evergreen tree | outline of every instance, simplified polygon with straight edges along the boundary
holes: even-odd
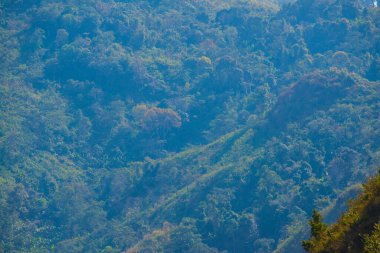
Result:
[[[323,224],[323,219],[322,215],[315,209],[313,210],[312,219],[309,220],[309,223],[311,231],[311,239],[309,240],[304,240],[302,243],[303,248],[307,251],[309,252],[313,247],[313,245],[314,245],[312,240],[313,238],[318,239],[320,239],[321,234],[327,229],[327,226],[324,222]]]

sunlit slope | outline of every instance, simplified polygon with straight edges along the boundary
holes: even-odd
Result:
[[[364,186],[364,191],[357,198],[350,202],[350,206],[347,212],[342,215],[335,224],[333,224],[316,234],[308,241],[304,242],[305,246],[309,252],[332,252],[336,253],[345,252],[349,253],[360,252],[371,253],[380,251],[380,174],[378,174],[369,180]]]

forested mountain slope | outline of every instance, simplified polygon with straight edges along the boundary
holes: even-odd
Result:
[[[344,208],[343,202],[358,193],[356,185],[375,173],[380,163],[380,12],[371,2],[348,0],[329,1],[303,0],[281,6],[277,2],[240,0],[170,1],[122,1],[106,0],[70,1],[66,0],[12,1],[2,0],[0,7],[0,252],[302,252],[301,240],[306,238],[307,221],[313,209],[329,208],[332,222]]]
[[[342,215],[336,223],[328,227],[324,226],[322,221],[319,221],[318,214],[314,213],[314,216],[310,223],[312,224],[313,235],[311,239],[303,242],[304,246],[308,252],[332,252],[337,253],[341,252],[348,253],[354,252],[375,253],[380,251],[380,173],[364,185],[364,192],[358,198],[351,202],[349,210]]]

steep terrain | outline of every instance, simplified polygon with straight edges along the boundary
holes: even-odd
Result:
[[[0,252],[302,252],[301,241],[307,238],[307,221],[314,209],[326,209],[328,221],[334,222],[345,207],[345,201],[360,192],[358,185],[375,173],[380,163],[380,11],[365,1],[334,1],[302,0],[281,6],[277,2],[240,0],[176,1],[118,1],[110,0],[70,1],[66,0],[16,1],[0,0]]]
[[[358,198],[351,202],[349,210],[341,216],[337,222],[328,227],[321,225],[322,229],[316,229],[313,236],[310,240],[303,242],[308,252],[314,252],[355,253],[353,252],[375,253],[380,251],[380,174],[377,175],[364,185],[364,191]]]
[[[297,121],[288,122],[285,127],[272,130],[270,126],[276,125],[272,118],[258,122],[256,126],[244,128],[205,147],[181,154],[172,158],[151,163],[148,175],[139,179],[138,190],[128,190],[124,192],[128,197],[128,192],[141,192],[145,199],[152,198],[153,207],[143,210],[141,219],[148,220],[159,228],[164,224],[181,224],[178,226],[189,226],[200,234],[207,245],[230,252],[272,252],[278,244],[278,252],[289,252],[288,246],[292,248],[291,252],[300,251],[299,236],[297,246],[293,240],[286,241],[304,230],[304,225],[311,210],[316,207],[323,208],[329,206],[331,201],[340,196],[342,191],[353,191],[348,188],[364,180],[366,176],[374,172],[376,168],[370,165],[376,157],[359,155],[360,145],[376,145],[377,139],[368,138],[364,143],[354,141],[364,137],[353,136],[349,141],[347,137],[339,138],[343,142],[338,142],[334,136],[337,132],[331,130],[348,120],[351,114],[340,111],[355,102],[358,108],[364,108],[367,102],[357,100],[357,91],[362,94],[361,98],[367,97],[361,92],[369,88],[379,90],[379,84],[368,83],[362,84],[354,79],[350,79],[354,84],[341,87],[342,91],[336,92],[339,83],[335,80],[333,88],[337,94],[346,91],[346,96],[337,100],[324,110],[310,111],[308,115]],[[152,252],[163,250],[170,250],[170,245],[158,243],[152,245],[150,236],[139,244],[143,247],[147,247]],[[293,90],[314,89],[301,82],[289,88]],[[287,101],[293,106],[301,95],[295,92]],[[308,103],[303,103],[303,108],[308,108],[312,100]],[[331,139],[335,140],[333,146],[327,146]],[[340,73],[345,83],[348,77]],[[275,115],[279,112],[275,110],[268,115]],[[126,210],[135,207],[126,204]],[[306,85],[303,89],[295,87],[299,85]],[[346,200],[354,195],[347,193]],[[288,104],[283,104],[280,108],[286,108]],[[362,119],[364,124],[371,121]],[[120,203],[126,203],[127,197]],[[119,173],[114,180],[119,180]],[[111,196],[118,195],[114,191]],[[283,96],[289,96],[287,91]]]

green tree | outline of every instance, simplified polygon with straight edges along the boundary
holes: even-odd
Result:
[[[314,239],[320,240],[321,235],[327,228],[327,226],[324,222],[323,224],[323,217],[318,211],[314,209],[313,211],[312,218],[309,222],[310,227],[311,231],[311,239],[307,240],[304,240],[302,243],[303,248],[307,251],[310,252],[314,245],[313,240]]]
[[[367,253],[380,253],[380,222],[376,224],[375,223],[374,230],[371,235],[365,235],[364,238],[364,252]]]

